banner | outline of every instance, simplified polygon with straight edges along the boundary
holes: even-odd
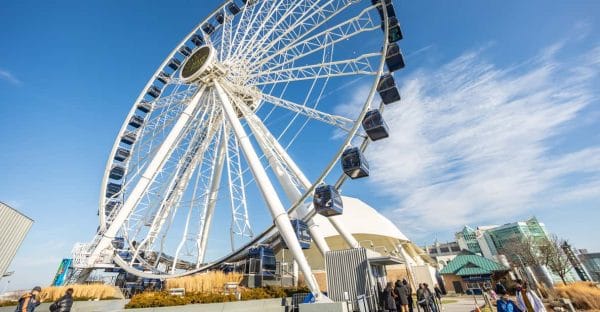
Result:
[[[68,259],[64,258],[61,262],[58,269],[54,279],[52,283],[52,286],[62,286],[65,284],[67,275],[72,264],[72,259]]]

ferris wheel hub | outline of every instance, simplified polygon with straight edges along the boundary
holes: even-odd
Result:
[[[201,81],[209,79],[213,79],[215,75],[219,76],[223,76],[225,72],[224,68],[216,61],[214,48],[209,45],[204,45],[195,50],[184,63],[180,72],[180,76],[183,81],[188,83],[191,82]]]

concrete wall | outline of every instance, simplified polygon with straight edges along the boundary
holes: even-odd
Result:
[[[265,300],[260,300],[207,304],[199,304],[180,306],[155,308],[135,309],[125,309],[123,308],[127,301],[125,300],[86,301],[81,301],[75,302],[71,311],[74,312],[161,312],[190,312],[194,311],[213,312],[239,312],[248,311],[271,312],[283,312],[284,308],[281,304],[281,299],[267,299]],[[49,311],[49,307],[50,303],[42,303],[35,311]],[[14,312],[15,308],[14,306],[11,307],[4,307],[0,308],[0,312]]]

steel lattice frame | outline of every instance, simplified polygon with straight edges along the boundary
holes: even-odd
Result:
[[[314,209],[308,203],[316,186],[324,181],[337,163],[344,149],[352,143],[360,143],[363,150],[369,141],[359,131],[360,124],[373,100],[378,79],[384,72],[385,52],[388,44],[387,13],[384,9],[384,28],[376,6],[367,1],[345,0],[249,0],[236,15],[224,3],[193,30],[167,57],[146,85],[129,112],[112,149],[103,179],[99,206],[100,228],[92,243],[78,247],[79,267],[99,267],[108,260],[139,276],[160,278],[184,275],[209,269],[240,254],[248,247],[278,233],[284,238],[313,292],[318,296],[318,288],[291,229],[289,214],[308,221],[313,237],[322,253],[329,249],[313,221]],[[345,132],[345,138],[317,179],[311,182],[287,152],[297,138],[310,120]],[[340,89],[346,78],[370,78],[370,89],[358,111],[352,118],[340,116],[319,107],[330,85]],[[209,233],[217,202],[224,197],[228,199],[231,215],[230,238],[232,252],[210,262],[205,262]],[[247,187],[255,183],[272,215],[274,225],[256,234],[250,226],[253,210],[249,209]],[[203,76],[193,81],[180,78],[180,70],[201,45],[209,47],[215,54]],[[331,222],[352,248],[359,245],[338,220],[332,217]],[[113,248],[112,240],[123,236],[126,247],[122,250]],[[268,126],[276,121],[286,126],[277,136]],[[292,129],[298,117],[306,120],[296,132]],[[124,159],[116,159],[123,148],[130,152]],[[279,196],[285,196],[292,204],[285,208]],[[284,135],[293,135],[287,146],[281,142]],[[119,252],[127,250],[133,256],[125,260]],[[236,237],[247,239],[236,247]],[[341,176],[335,186],[340,187],[344,180]],[[222,174],[228,186],[221,187]],[[272,184],[281,185],[282,195]],[[372,45],[360,40],[373,39]],[[268,170],[277,178],[272,182]],[[215,22],[216,17],[222,17],[221,22]],[[209,22],[213,29],[205,28]]]

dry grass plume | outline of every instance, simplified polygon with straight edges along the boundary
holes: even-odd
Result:
[[[77,300],[93,300],[97,299],[100,300],[118,298],[123,298],[122,294],[118,288],[112,285],[96,284],[86,284],[84,285],[79,285],[57,286],[47,287],[42,290],[40,297],[44,302],[54,301],[63,296],[68,288],[73,288],[74,292],[73,297]]]
[[[184,288],[186,292],[201,293],[207,293],[222,292],[224,288],[225,283],[232,282],[239,283],[242,281],[243,275],[239,273],[224,273],[220,271],[212,271],[210,272],[170,279],[166,280],[166,289],[175,288]]]
[[[568,298],[572,301],[573,305],[578,309],[589,310],[600,310],[600,288],[593,283],[589,282],[578,282],[565,285],[560,285],[555,287],[555,292],[559,297]]]

